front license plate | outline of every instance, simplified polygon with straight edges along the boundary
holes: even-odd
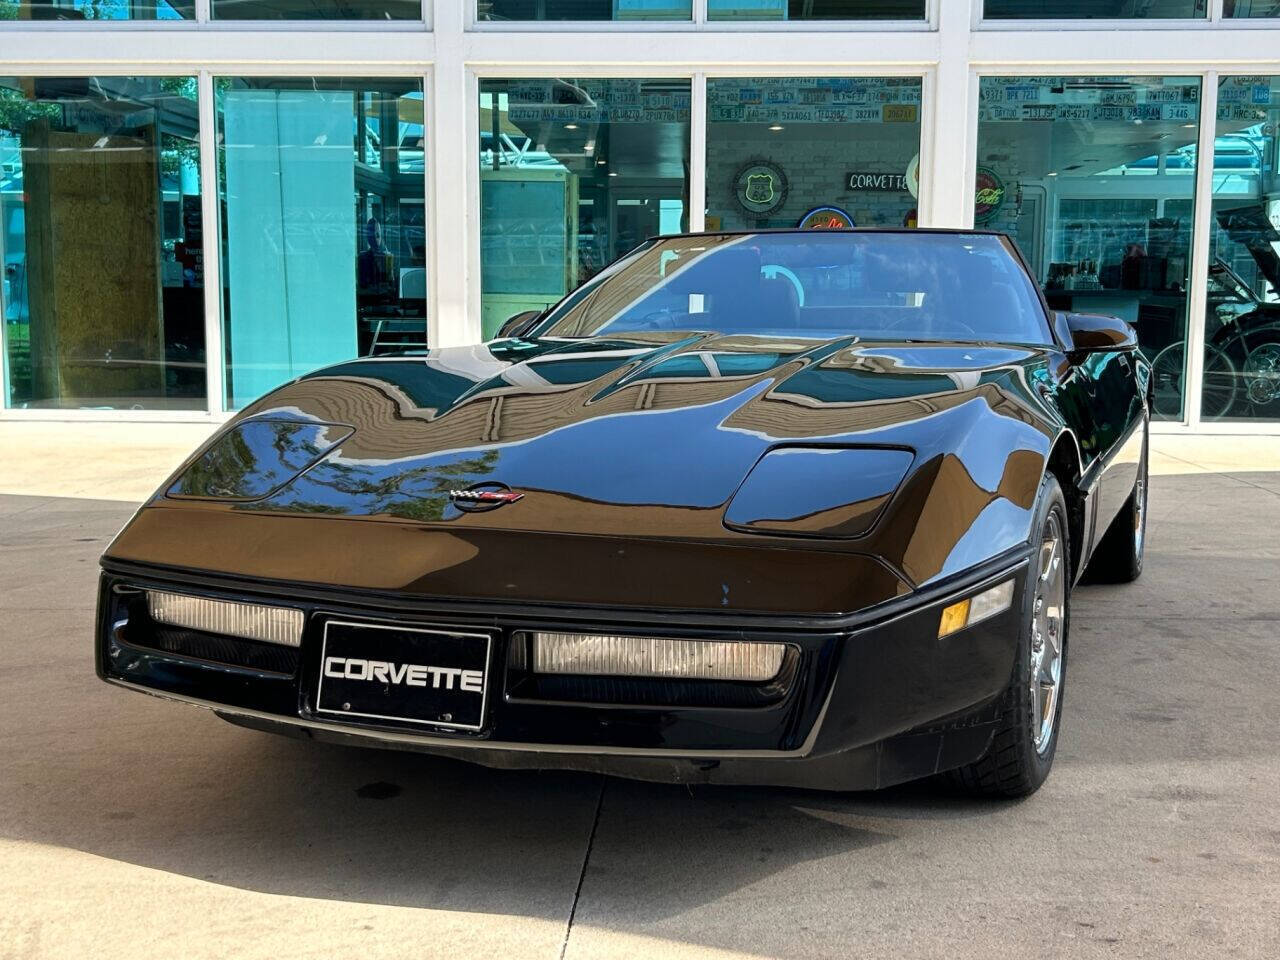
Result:
[[[483,725],[487,695],[491,638],[488,634],[331,620],[326,623],[322,644],[316,707],[318,713],[352,718],[413,723],[453,729],[478,730]]]

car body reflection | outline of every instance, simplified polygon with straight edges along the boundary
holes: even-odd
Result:
[[[856,553],[891,567],[894,577],[880,585],[890,593],[924,584],[1001,552],[1025,539],[1035,489],[1053,438],[1042,397],[1027,384],[1049,381],[1050,352],[1029,348],[794,340],[766,337],[637,333],[591,341],[502,341],[470,350],[463,363],[453,351],[412,358],[352,361],[290,384],[245,411],[243,430],[289,418],[347,426],[348,434],[318,461],[291,453],[296,475],[286,483],[225,479],[221,488],[241,493],[237,503],[185,502],[189,509],[376,519],[428,525],[466,537],[487,530],[594,536],[627,535],[733,545],[750,536],[722,517],[737,488],[770,448],[788,444],[895,447],[915,451],[911,473],[895,494],[897,509],[855,543],[811,541],[817,553]],[[449,502],[447,491],[498,478],[529,495],[521,510],[465,515]],[[260,461],[222,458],[218,470],[263,474]],[[884,595],[853,601],[847,592],[840,605],[886,599]],[[851,503],[824,507],[861,514]]]

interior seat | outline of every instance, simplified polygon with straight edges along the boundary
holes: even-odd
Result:
[[[793,330],[798,328],[800,312],[798,295],[793,284],[786,277],[762,278],[759,282],[759,291],[756,305],[750,314],[755,326],[772,330]]]

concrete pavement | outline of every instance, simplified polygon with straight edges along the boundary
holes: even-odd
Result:
[[[1082,588],[1075,596],[1065,723],[1055,771],[1043,790],[1021,803],[980,803],[916,785],[879,794],[831,795],[772,789],[683,789],[577,775],[503,772],[422,756],[292,741],[234,728],[203,711],[107,687],[93,677],[90,650],[96,557],[134,507],[130,502],[42,496],[0,496],[0,958],[131,957],[676,957],[1274,957],[1280,950],[1280,749],[1273,740],[1280,663],[1280,469],[1250,469],[1227,444],[1215,451],[1160,448],[1171,461],[1153,481],[1147,572],[1136,586]],[[117,495],[133,482],[104,471],[88,480]],[[0,473],[19,476],[0,437]]]

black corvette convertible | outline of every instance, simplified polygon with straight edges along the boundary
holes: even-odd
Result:
[[[117,685],[211,708],[235,724],[313,739],[414,749],[500,766],[581,769],[666,781],[792,784],[833,789],[870,789],[942,772],[980,794],[1014,796],[1035,791],[1051,767],[1064,703],[1071,586],[1084,576],[1116,582],[1135,579],[1143,566],[1149,373],[1130,328],[1115,318],[1051,313],[1011,242],[997,234],[948,230],[682,234],[648,241],[545,312],[512,317],[495,342],[343,363],[292,381],[247,407],[189,459],[119,534],[103,556],[95,659],[100,677]]]

